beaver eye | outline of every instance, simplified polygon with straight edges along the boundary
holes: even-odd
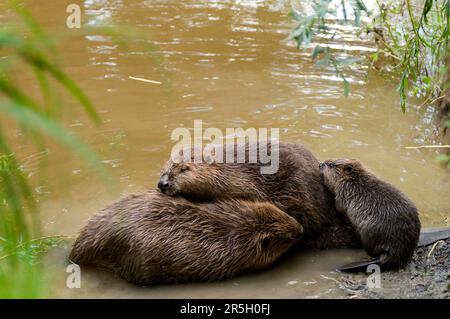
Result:
[[[344,172],[347,173],[351,173],[353,169],[351,166],[347,166],[345,167],[344,168]]]
[[[189,170],[189,166],[185,165],[183,165],[182,167],[181,165],[180,171],[183,172],[188,171]]]
[[[328,164],[329,168],[334,168],[337,166],[333,163],[329,163],[331,164]]]

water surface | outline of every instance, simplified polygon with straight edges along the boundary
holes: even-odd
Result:
[[[74,102],[68,102],[68,109],[64,115],[67,125],[100,153],[117,184],[118,193],[109,193],[103,182],[77,158],[64,149],[51,145],[50,152],[35,154],[29,145],[23,144],[22,151],[27,157],[26,168],[30,174],[36,173],[41,157],[48,160],[46,173],[37,179],[45,234],[75,235],[93,213],[125,194],[155,186],[159,172],[173,145],[169,135],[176,127],[193,127],[193,120],[202,120],[204,127],[217,127],[223,130],[228,127],[279,127],[281,140],[305,144],[321,160],[334,157],[358,157],[379,176],[397,186],[416,202],[423,226],[448,226],[450,213],[448,174],[436,163],[434,150],[409,150],[404,147],[436,142],[431,109],[412,103],[405,115],[401,113],[394,81],[373,72],[366,78],[366,69],[356,68],[347,74],[351,87],[350,97],[344,98],[341,80],[331,69],[319,69],[313,65],[308,52],[296,49],[293,44],[285,41],[291,27],[288,4],[257,1],[198,1],[154,0],[150,1],[90,0],[83,2],[83,24],[94,25],[107,21],[132,24],[152,40],[160,63],[137,44],[123,50],[107,37],[93,33],[87,36],[73,35],[65,26],[65,8],[71,1],[48,0],[38,2],[30,0],[27,5],[49,32],[67,36],[60,46],[65,68],[79,83],[97,106],[104,123],[96,128]],[[276,297],[292,298],[347,297],[336,282],[339,275],[334,270],[337,265],[365,256],[361,251],[338,250],[301,253],[287,259],[268,271],[217,283],[150,287],[145,289],[132,286],[104,272],[91,270],[83,272],[81,289],[68,289],[65,285],[65,254],[56,250],[48,259],[47,274],[57,276],[51,283],[49,295],[59,297],[134,297],[138,298],[195,297]],[[374,50],[370,38],[355,38],[351,27],[338,25],[346,35],[333,41],[334,48],[344,47],[348,55],[363,56]],[[30,77],[23,76],[20,80],[32,90],[37,91]],[[148,79],[162,84],[134,81],[130,76]]]

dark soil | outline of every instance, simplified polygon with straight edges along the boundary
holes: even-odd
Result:
[[[377,299],[382,298],[437,298],[450,299],[450,239],[445,239],[428,246],[418,248],[414,254],[412,262],[404,269],[397,271],[393,271],[381,272],[381,288],[368,288],[366,282],[368,275],[364,274],[342,274],[339,283],[340,288],[346,292],[349,298],[357,298],[366,299],[373,298]]]

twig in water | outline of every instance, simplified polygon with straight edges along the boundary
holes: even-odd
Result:
[[[151,80],[143,78],[136,77],[130,76],[129,77],[130,79],[144,82],[155,84],[162,84],[162,82]]]
[[[430,148],[450,148],[450,145],[424,145],[420,146],[408,146],[404,148],[406,149],[413,149]]]

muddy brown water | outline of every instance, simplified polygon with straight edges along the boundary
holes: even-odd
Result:
[[[123,49],[112,43],[110,38],[92,32],[83,37],[65,27],[66,7],[71,1],[49,0],[43,2],[28,1],[27,5],[49,32],[64,36],[60,46],[65,69],[83,87],[98,109],[102,119],[102,126],[94,126],[75,103],[68,101],[64,117],[68,127],[94,147],[103,158],[103,165],[109,168],[117,189],[115,193],[109,192],[102,181],[80,159],[61,147],[52,144],[48,153],[33,153],[33,149],[18,136],[14,134],[26,159],[25,166],[30,175],[34,174],[42,209],[42,220],[45,234],[75,235],[93,213],[125,194],[156,186],[158,174],[173,145],[169,135],[177,127],[193,127],[193,120],[202,120],[204,127],[280,128],[280,138],[285,141],[303,143],[321,160],[333,157],[355,157],[363,161],[380,177],[394,184],[411,197],[420,209],[421,220],[424,226],[449,226],[450,206],[450,187],[448,175],[436,162],[436,153],[432,150],[409,150],[404,147],[436,143],[431,109],[413,101],[406,114],[401,114],[395,81],[373,72],[366,78],[364,69],[353,68],[347,75],[351,85],[350,97],[344,97],[341,81],[331,69],[319,69],[312,64],[308,53],[285,41],[291,26],[288,16],[289,4],[283,2],[243,1],[123,1],[83,1],[82,25],[94,25],[107,21],[132,24],[151,39],[160,58],[160,64],[140,46]],[[203,297],[275,297],[294,298],[347,297],[337,286],[335,266],[364,257],[364,252],[355,250],[310,251],[295,255],[267,271],[217,283],[163,286],[141,288],[130,285],[107,273],[95,270],[83,271],[81,289],[66,288],[65,252],[57,250],[48,255],[46,266],[49,285],[48,297],[134,297],[138,298]],[[350,56],[363,56],[375,50],[369,38],[355,38],[350,27],[344,27],[344,37],[334,40],[334,47],[344,47]],[[31,78],[24,75],[20,79],[31,91],[36,90]],[[131,80],[129,75],[163,83],[159,84]],[[42,174],[36,174],[40,167],[40,159],[48,160]]]

